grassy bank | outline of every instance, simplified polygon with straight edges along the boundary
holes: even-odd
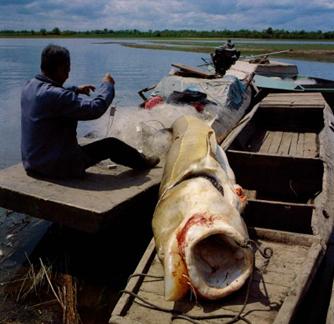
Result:
[[[334,62],[334,45],[330,44],[308,44],[302,43],[298,44],[276,43],[278,44],[266,43],[255,43],[251,42],[247,43],[244,39],[242,43],[235,42],[237,49],[241,51],[241,56],[248,56],[257,55],[291,49],[291,51],[287,53],[274,55],[277,57],[310,60],[315,61]],[[202,53],[210,53],[214,51],[214,48],[222,44],[222,42],[207,42],[196,40],[185,40],[181,42],[174,40],[167,40],[163,41],[159,40],[160,41],[152,41],[146,44],[130,43],[122,44],[125,46],[136,48],[142,48],[160,50],[184,51]]]

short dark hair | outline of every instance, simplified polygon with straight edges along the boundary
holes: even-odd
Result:
[[[59,46],[57,45],[51,44],[49,45],[43,49],[41,56],[41,66],[40,66],[42,71],[48,73],[53,73],[60,65],[67,64],[70,66],[70,54],[68,50],[64,47]]]

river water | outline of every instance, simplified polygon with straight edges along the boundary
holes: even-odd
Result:
[[[119,109],[134,109],[141,101],[137,91],[156,83],[169,72],[172,63],[182,63],[195,66],[202,63],[201,58],[206,54],[184,52],[128,48],[116,43],[108,44],[97,44],[108,40],[84,39],[0,39],[0,169],[15,164],[20,160],[20,92],[25,82],[39,72],[40,56],[41,51],[48,43],[55,43],[66,47],[70,50],[72,63],[70,77],[65,85],[92,84],[98,84],[105,72],[111,72],[116,82],[116,96],[114,100]],[[334,63],[330,63],[289,60],[283,60],[286,62],[297,63],[300,74],[320,77],[334,80]],[[92,127],[92,122],[80,123],[79,130],[79,136],[85,135]]]

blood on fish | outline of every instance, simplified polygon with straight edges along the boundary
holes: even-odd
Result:
[[[199,214],[195,214],[191,217],[188,220],[181,230],[178,232],[177,237],[178,244],[181,252],[182,257],[184,257],[185,239],[188,231],[192,226],[197,225],[204,225],[209,226],[213,224],[214,220],[214,216],[210,215],[210,216],[204,213],[197,213]]]
[[[247,197],[243,189],[244,188],[238,187],[234,189],[235,192],[241,201],[243,202],[247,200]]]

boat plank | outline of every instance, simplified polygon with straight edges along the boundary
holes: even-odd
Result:
[[[263,143],[260,148],[259,151],[261,153],[268,153],[270,147],[273,140],[273,132],[269,131],[266,131],[266,132]]]
[[[273,133],[273,138],[271,144],[269,148],[268,153],[275,154],[278,152],[278,149],[280,145],[282,140],[283,132],[277,131],[271,133]]]
[[[297,147],[298,137],[298,133],[294,132],[293,131],[291,139],[291,143],[289,153],[290,156],[296,156],[297,154]]]
[[[115,315],[110,321],[109,323],[116,324],[141,324],[143,323],[136,320],[129,316],[126,318],[121,316],[117,316]]]
[[[298,136],[296,152],[297,153],[296,156],[301,157],[303,157],[304,151],[304,133],[299,133]]]
[[[216,77],[215,76],[215,74],[211,73],[205,71],[192,66],[190,66],[183,64],[170,64],[174,67],[178,68],[180,71],[181,72],[186,74],[195,75],[202,78],[208,78],[208,79]]]
[[[161,323],[172,323],[172,314],[170,313],[158,311],[153,309],[149,308],[133,303],[131,309],[131,313],[125,317],[131,320],[142,324]],[[166,308],[166,304],[161,297],[160,299],[153,294],[145,293],[140,293],[140,297],[144,299],[162,307]],[[112,318],[109,322],[115,324]]]
[[[261,101],[261,106],[271,105],[280,106],[290,106],[294,108],[299,106],[310,107],[315,107],[323,108],[325,104],[323,97],[320,93],[277,93],[273,94],[270,94],[265,98]]]
[[[209,313],[210,316],[223,314],[226,315],[235,315],[240,311],[243,306],[245,295],[245,288],[244,290],[237,300],[233,299],[233,302],[229,299],[216,303],[201,301],[201,303],[196,306],[196,302],[185,299],[176,303],[172,302],[166,301],[163,296],[158,296],[154,293],[140,291],[139,297],[150,303],[166,309],[188,315],[197,316],[202,316]],[[275,319],[276,312],[270,311],[268,305],[271,304],[276,304],[280,305],[286,294],[283,290],[275,290],[275,296],[270,296],[266,295],[267,290],[273,291],[269,284],[265,287],[254,283],[251,287],[251,291],[256,291],[257,293],[250,294],[248,303],[245,309],[245,313],[251,312],[246,318],[252,322],[257,322],[257,318],[266,321]],[[152,323],[152,309],[147,308],[137,304],[134,304],[131,309],[131,318],[132,318],[143,323]],[[154,311],[154,319],[157,313],[159,318],[165,323],[171,320],[171,314],[158,311]],[[212,320],[203,320],[202,323],[212,323]],[[146,322],[147,319],[151,321]]]
[[[52,180],[29,177],[20,163],[0,171],[0,206],[9,209],[62,224],[82,231],[93,232],[99,230],[100,226],[105,226],[107,222],[117,218],[121,211],[131,203],[137,202],[152,191],[156,192],[161,179],[162,167],[156,167],[148,172],[142,171],[137,171],[121,166],[111,170],[106,167],[96,166],[88,169],[86,177],[78,179]]]
[[[305,133],[304,136],[304,157],[316,157],[318,153],[317,144],[317,135],[314,133]]]
[[[274,94],[270,94],[262,100],[262,103],[273,102],[277,102],[279,101],[283,103],[290,102],[308,103],[313,101],[319,103],[319,98],[322,103],[323,99],[320,93],[276,93]]]
[[[287,94],[289,93],[281,94],[277,93],[275,96],[271,94],[270,94],[265,98],[262,100],[261,104],[271,103],[275,103],[279,102],[283,104],[292,103],[303,104],[316,103],[319,105],[323,104],[323,97],[317,93],[306,93],[306,96],[305,94],[293,93]]]
[[[305,100],[305,98],[298,99],[300,98],[284,98],[280,97],[278,98],[266,100],[263,100],[260,105],[265,106],[269,105],[270,106],[274,105],[283,106],[289,106],[294,107],[303,106],[308,107],[312,106],[317,107],[322,107],[324,106],[324,102],[313,98],[307,98],[307,100]]]
[[[292,140],[292,132],[283,132],[282,139],[282,140],[278,149],[278,154],[285,155],[289,155],[289,152]]]
[[[282,109],[301,110],[305,110],[303,111],[312,110],[322,110],[326,106],[313,103],[315,104],[297,104],[293,102],[284,104],[282,102],[279,102],[275,103],[261,104],[260,107],[262,109],[275,109],[273,108],[284,110]]]

